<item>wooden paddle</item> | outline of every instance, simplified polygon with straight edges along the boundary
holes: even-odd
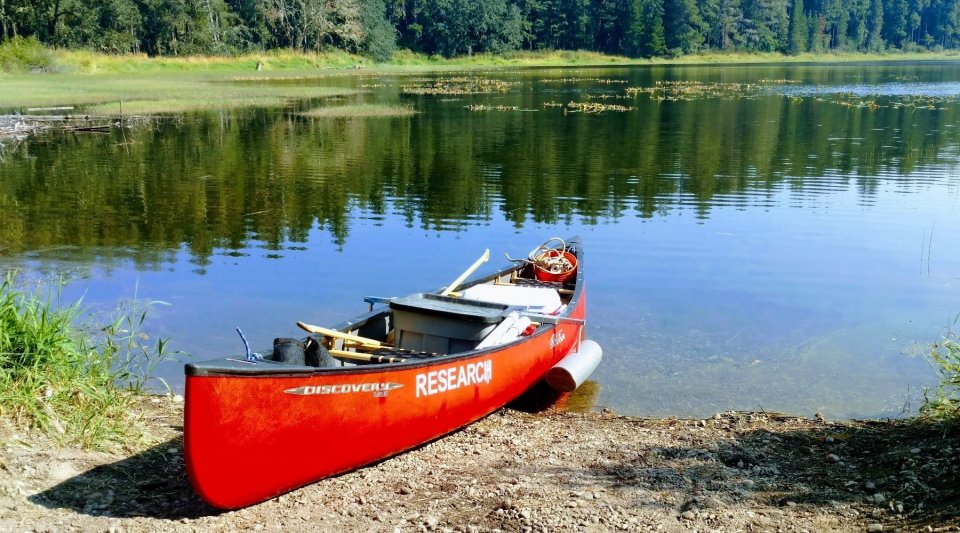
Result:
[[[457,289],[462,282],[479,267],[489,259],[490,254],[488,249],[485,250],[481,257],[476,261],[465,271],[440,293],[441,296],[448,296]]]
[[[338,338],[347,341],[356,343],[374,348],[385,347],[384,344],[376,340],[350,334],[318,326],[308,324],[298,321],[297,326],[308,332],[334,338]]]
[[[389,363],[404,362],[406,359],[398,357],[346,351],[342,350],[331,349],[329,352],[332,356],[339,358],[360,361],[367,361],[377,363]]]

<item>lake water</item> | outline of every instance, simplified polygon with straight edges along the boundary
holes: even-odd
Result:
[[[4,145],[0,167],[0,263],[40,276],[65,275],[70,281],[64,294],[105,312],[122,300],[161,300],[171,305],[152,307],[146,331],[198,359],[243,351],[234,328],[240,326],[256,348],[266,348],[275,336],[297,336],[296,320],[331,325],[365,309],[364,295],[394,296],[447,284],[489,246],[494,257],[523,255],[550,236],[582,235],[587,253],[588,334],[604,348],[604,359],[594,378],[596,403],[624,414],[702,416],[729,409],[760,409],[840,417],[898,416],[916,409],[921,388],[935,383],[936,375],[923,356],[960,312],[960,105],[960,65],[953,63],[875,65],[650,67],[530,70],[406,76],[371,75],[281,82],[355,87],[356,97],[300,101],[283,108],[187,114],[105,134],[50,134]],[[302,110],[357,102],[413,106],[413,117],[307,118]],[[182,365],[169,363],[158,372],[181,389]],[[581,112],[579,104],[604,105],[604,112]]]

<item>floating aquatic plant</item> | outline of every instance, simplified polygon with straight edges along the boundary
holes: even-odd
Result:
[[[478,105],[469,105],[465,107],[471,111],[477,112],[494,111],[520,111],[519,106],[507,106],[503,105],[493,106],[480,104]]]
[[[406,94],[427,95],[459,95],[482,94],[501,93],[509,91],[515,83],[497,79],[473,77],[456,77],[454,78],[442,78],[434,80],[427,84],[419,85],[407,85],[401,86],[401,92]]]
[[[626,106],[611,104],[606,104],[591,102],[577,102],[571,101],[566,104],[565,112],[601,113],[606,112],[624,112],[631,111],[635,108]]]
[[[556,79],[548,79],[540,80],[540,83],[548,84],[557,83],[583,83],[614,84],[624,84],[628,83],[627,80],[618,79],[596,78],[558,78]]]

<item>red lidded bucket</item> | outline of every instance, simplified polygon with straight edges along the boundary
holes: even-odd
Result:
[[[576,256],[571,253],[566,251],[562,252],[564,260],[558,261],[554,260],[562,255],[560,250],[549,250],[537,256],[535,267],[535,275],[537,280],[563,283],[576,274],[577,268],[577,261]],[[544,263],[555,263],[555,268],[546,269],[541,266]]]

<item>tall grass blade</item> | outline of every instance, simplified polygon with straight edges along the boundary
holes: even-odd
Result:
[[[93,325],[95,317],[81,308],[80,303],[61,305],[61,285],[44,293],[39,290],[28,291],[17,287],[15,273],[7,273],[0,284],[0,412],[28,425],[47,431],[56,438],[90,447],[97,447],[110,440],[120,440],[131,433],[129,408],[135,394],[143,391],[152,371],[168,355],[166,339],[159,339],[154,347],[145,344],[146,336],[140,330],[148,317],[148,309],[134,303],[129,313],[120,312],[105,328]],[[160,382],[168,392],[170,387]]]

